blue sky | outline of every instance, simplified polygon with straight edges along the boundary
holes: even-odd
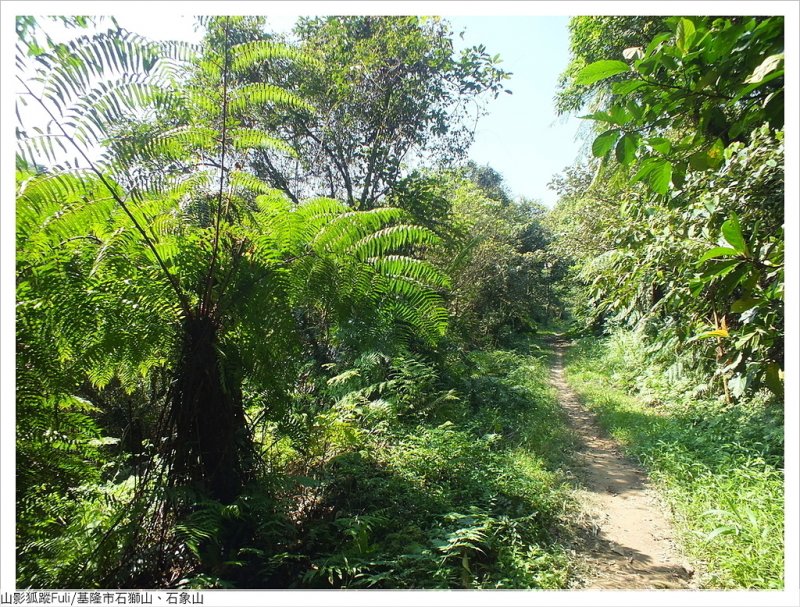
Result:
[[[546,187],[553,175],[560,172],[575,160],[583,143],[575,140],[577,131],[583,121],[577,118],[558,117],[555,112],[553,98],[558,77],[568,63],[568,17],[542,16],[490,16],[486,17],[448,17],[456,33],[466,29],[463,43],[456,37],[457,44],[469,45],[484,44],[490,54],[498,53],[503,60],[502,67],[513,74],[507,84],[513,95],[502,94],[489,105],[490,113],[479,122],[477,136],[470,155],[477,163],[490,165],[502,174],[514,195],[537,199],[551,206],[555,201],[555,193]]]

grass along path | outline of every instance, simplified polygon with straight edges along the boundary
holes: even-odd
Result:
[[[582,338],[565,353],[564,377],[583,403],[595,416],[602,429],[609,433],[629,457],[635,458],[647,471],[650,481],[669,505],[674,525],[682,546],[696,570],[696,583],[700,588],[728,588],[777,589],[783,587],[784,564],[783,521],[783,426],[780,408],[755,400],[738,403],[735,407],[727,407],[712,399],[691,398],[682,400],[680,396],[662,389],[656,402],[630,393],[624,386],[644,388],[646,384],[644,373],[663,378],[664,370],[638,362],[640,346],[622,335],[609,339]]]
[[[587,520],[577,546],[580,558],[585,559],[583,587],[600,589],[655,589],[691,587],[693,570],[685,564],[675,546],[673,530],[642,469],[621,454],[618,444],[601,431],[593,414],[585,409],[565,380],[563,357],[566,342],[556,340],[551,379],[578,439],[574,473],[579,484],[576,490]]]

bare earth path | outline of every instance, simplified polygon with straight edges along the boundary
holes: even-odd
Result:
[[[578,437],[579,446],[575,458],[578,467],[573,472],[579,482],[578,495],[587,518],[586,529],[578,547],[586,564],[586,572],[582,587],[594,589],[656,589],[693,587],[692,570],[681,558],[674,545],[671,526],[647,481],[645,473],[635,464],[620,453],[619,446],[599,428],[593,415],[582,407],[576,395],[565,382],[563,363],[564,342],[555,342],[555,354],[551,380],[569,417],[571,427]]]

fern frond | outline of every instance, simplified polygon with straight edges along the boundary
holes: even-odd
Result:
[[[334,199],[322,197],[318,197],[304,202],[296,208],[296,212],[307,222],[314,222],[319,218],[329,219],[348,211],[350,209],[343,203]]]
[[[291,61],[319,68],[323,65],[319,60],[307,53],[286,45],[267,40],[257,40],[236,45],[231,48],[231,66],[234,71],[242,71],[261,62],[279,58],[293,60]]]
[[[273,149],[295,158],[299,157],[297,151],[289,144],[260,130],[247,128],[238,128],[229,130],[230,141],[233,148],[240,151],[244,151],[256,148]]]
[[[154,139],[153,143],[157,146],[162,146],[166,149],[171,149],[170,146],[176,144],[187,151],[214,152],[220,144],[220,139],[218,131],[209,127],[194,125],[187,125],[173,129]]]
[[[349,210],[346,205],[336,200],[325,198],[317,198],[293,207],[289,206],[292,212],[280,221],[281,229],[281,240],[287,249],[294,250],[299,250],[310,245],[322,226]]]
[[[426,261],[402,255],[389,255],[381,257],[371,258],[367,260],[376,270],[384,276],[414,281],[420,285],[444,288],[450,286],[450,279]]]
[[[272,190],[266,194],[255,197],[256,210],[248,215],[243,222],[243,227],[251,228],[254,234],[249,237],[262,251],[265,246],[274,248],[278,255],[295,255],[304,242],[297,229],[299,223],[297,215],[290,200],[281,191]]]
[[[183,201],[188,197],[195,193],[207,190],[213,182],[214,176],[210,170],[199,170],[183,175],[179,175],[171,183],[169,189],[159,193],[164,196],[178,202]]]
[[[434,302],[422,302],[425,307],[419,308],[420,302],[409,302],[398,299],[383,303],[386,312],[405,328],[411,336],[421,337],[427,341],[432,342],[445,333],[447,325],[447,315],[443,306],[438,305]]]
[[[277,105],[313,112],[314,107],[300,97],[277,86],[261,83],[255,83],[242,86],[232,92],[232,97],[229,103],[230,112],[240,112],[261,105]]]
[[[157,48],[159,57],[169,59],[176,62],[187,63],[191,61],[197,57],[201,51],[200,45],[178,40],[169,40],[165,41],[155,41],[150,43],[153,47]]]
[[[149,106],[151,102],[162,90],[157,86],[145,81],[146,76],[136,75],[126,75],[115,81],[101,82],[94,87],[84,92],[80,100],[64,111],[63,125],[72,129],[73,137],[79,142],[87,146],[108,137],[116,125],[122,120]]]
[[[351,245],[347,250],[353,255],[360,259],[372,258],[390,253],[410,244],[418,245],[423,244],[429,245],[438,242],[439,238],[430,230],[421,226],[407,225],[396,225],[387,227],[366,236]]]
[[[268,217],[276,215],[282,215],[292,210],[292,203],[283,193],[276,190],[274,190],[267,195],[256,197],[255,201],[259,211],[261,213]]]
[[[139,237],[137,233],[133,230],[125,227],[119,227],[106,237],[100,248],[88,275],[90,277],[94,276],[99,269],[103,267],[109,258],[117,258],[126,256],[125,252],[134,248],[134,245],[138,243]]]
[[[57,238],[62,239],[85,234],[87,230],[97,229],[107,217],[114,202],[109,189],[90,172],[85,170],[42,175],[26,180],[17,193],[18,207],[17,221],[18,237],[36,230],[48,229],[54,232]]]
[[[326,249],[332,251],[342,252],[348,249],[361,239],[379,230],[388,224],[402,217],[403,212],[395,208],[378,208],[367,211],[351,211],[339,214],[320,228],[312,244],[316,249]]]
[[[58,134],[45,133],[40,129],[34,126],[34,130],[38,135],[30,136],[24,131],[17,129],[16,133],[18,146],[18,154],[26,161],[34,163],[43,159],[48,162],[55,163],[59,158],[68,153],[69,148],[62,135]]]
[[[212,90],[203,90],[189,89],[180,92],[181,104],[186,108],[191,108],[192,112],[201,115],[215,115],[219,113],[220,100],[216,91]]]
[[[230,174],[230,184],[233,188],[237,188],[249,192],[259,194],[268,194],[279,191],[254,175],[240,171],[235,171]]]
[[[55,45],[52,51],[37,56],[37,63],[44,67],[43,76],[45,81],[44,94],[47,99],[65,105],[81,97],[86,89],[90,87],[94,79],[102,79],[110,74],[127,75],[141,73],[153,73],[158,60],[158,48],[136,34],[122,30],[111,30],[91,36],[81,36],[67,43]]]

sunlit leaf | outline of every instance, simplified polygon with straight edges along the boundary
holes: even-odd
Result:
[[[723,236],[726,242],[738,252],[747,255],[747,247],[739,222],[738,217],[734,212],[729,219],[723,223],[721,230]]]
[[[629,65],[621,61],[613,60],[601,60],[588,65],[579,71],[575,78],[575,83],[579,85],[589,85],[612,76],[630,71]]]
[[[595,157],[602,157],[606,155],[614,145],[619,137],[620,133],[619,129],[612,129],[603,133],[596,138],[592,144],[592,152]]]
[[[702,255],[697,261],[698,264],[713,258],[726,257],[738,256],[739,252],[735,249],[727,247],[716,247],[711,249]]]
[[[769,56],[752,72],[744,82],[747,84],[762,83],[766,76],[778,68],[784,61],[784,53]]]
[[[678,22],[676,33],[676,46],[685,54],[690,50],[696,35],[696,29],[693,22],[689,19],[685,18],[681,18]]]

